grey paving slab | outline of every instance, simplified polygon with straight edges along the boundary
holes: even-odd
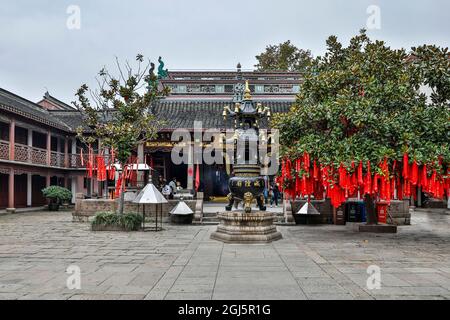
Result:
[[[378,235],[357,233],[349,226],[278,226],[284,239],[268,245],[225,244],[209,239],[216,226],[182,226],[164,225],[164,232],[91,232],[88,224],[71,222],[71,212],[40,212],[0,216],[0,299],[248,299],[450,299],[450,217],[434,213],[419,212],[412,214],[412,226],[401,226],[397,234]],[[372,265],[380,266],[381,273],[381,289],[367,289],[367,268]],[[81,289],[68,289],[66,283],[69,276],[65,270],[72,265],[79,266],[81,273]],[[216,210],[217,205],[209,205],[208,210]]]

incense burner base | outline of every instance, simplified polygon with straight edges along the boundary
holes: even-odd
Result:
[[[255,211],[250,213],[238,212],[223,212],[218,214],[219,224],[216,231],[211,234],[211,239],[217,240],[227,243],[269,243],[281,239],[282,237],[281,233],[277,230],[275,225],[273,224],[275,217],[272,213],[264,211]]]

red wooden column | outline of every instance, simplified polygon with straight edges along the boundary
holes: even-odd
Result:
[[[14,169],[12,168],[10,168],[8,186],[8,210],[14,211],[14,188],[15,190],[14,183]]]
[[[65,137],[64,152],[64,165],[67,169],[69,166],[69,162],[68,145],[68,137]]]
[[[12,118],[10,123],[9,138],[9,160],[14,160],[15,158],[15,120],[13,119]]]
[[[50,185],[50,173],[47,173],[46,178],[46,187],[49,187]]]
[[[46,145],[47,153],[47,165],[50,166],[51,162],[51,134],[49,130],[47,132],[47,141]]]

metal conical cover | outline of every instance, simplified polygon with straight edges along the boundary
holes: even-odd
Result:
[[[310,202],[306,202],[300,209],[297,213],[297,214],[310,215],[320,215],[320,213]]]
[[[189,206],[183,201],[180,201],[170,212],[171,214],[178,215],[186,215],[193,214],[193,212]]]
[[[166,203],[168,202],[165,198],[155,186],[151,183],[148,183],[140,192],[133,201],[134,203],[145,204],[157,204]]]

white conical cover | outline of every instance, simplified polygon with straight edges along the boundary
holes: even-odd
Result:
[[[165,198],[155,186],[151,183],[148,183],[140,192],[133,201],[133,203],[146,204],[157,204],[166,203],[168,202]]]
[[[189,206],[183,201],[180,201],[170,212],[171,214],[178,215],[186,215],[193,214],[193,212]]]
[[[320,211],[319,213],[316,208],[309,202],[306,202],[300,209],[297,213],[297,214],[312,215],[320,215]]]

